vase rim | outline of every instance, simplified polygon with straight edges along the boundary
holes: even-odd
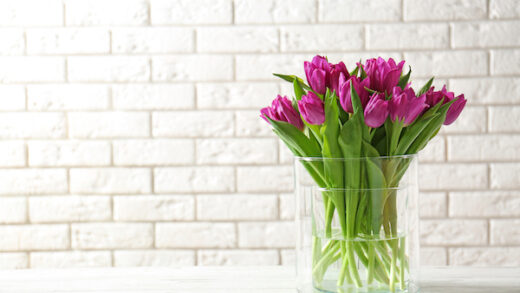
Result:
[[[341,161],[352,160],[356,160],[377,159],[411,159],[415,158],[419,155],[417,154],[408,154],[404,155],[383,156],[373,157],[350,157],[338,158],[316,157],[308,157],[294,156],[295,159],[301,161],[312,161],[333,160],[337,160]]]
[[[410,186],[405,185],[404,186],[394,187],[374,188],[338,188],[318,187],[314,187],[316,191],[317,190],[321,192],[336,192],[355,191],[359,192],[364,191],[375,191],[396,190],[403,190],[409,187]]]

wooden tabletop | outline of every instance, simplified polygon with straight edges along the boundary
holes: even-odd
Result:
[[[69,292],[77,293],[82,292],[116,293],[128,292],[157,293],[161,292],[176,293],[236,293],[296,293],[294,281],[294,271],[292,267],[186,267],[184,268],[102,268],[80,269],[41,269],[6,271],[0,271],[0,292],[18,293]],[[421,293],[455,293],[478,292],[487,293],[520,292],[520,268],[426,268],[421,270]]]

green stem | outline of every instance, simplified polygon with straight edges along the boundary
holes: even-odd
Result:
[[[407,265],[406,266],[405,251],[405,239],[403,236],[400,240],[399,255],[400,264],[401,268],[400,273],[400,286],[401,290],[404,290],[405,288],[405,269]]]
[[[375,251],[374,246],[369,240],[368,245],[368,260],[367,279],[367,283],[370,284],[373,282],[374,276],[374,271]]]
[[[397,240],[393,239],[390,242],[392,249],[391,263],[390,274],[390,279],[389,288],[391,292],[395,292],[396,272],[396,268],[397,268],[396,264],[397,258]]]

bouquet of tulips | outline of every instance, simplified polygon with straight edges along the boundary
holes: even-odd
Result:
[[[297,157],[326,158],[370,158],[399,156],[418,153],[438,133],[442,125],[449,125],[457,119],[466,104],[464,95],[455,96],[453,92],[447,92],[445,85],[439,92],[432,87],[433,77],[418,90],[412,89],[410,80],[411,69],[403,75],[404,60],[397,64],[392,58],[385,60],[381,58],[371,59],[358,63],[354,70],[349,72],[343,62],[331,65],[325,57],[315,56],[312,61],[303,63],[307,81],[293,75],[274,74],[294,85],[294,96],[292,100],[279,95],[269,107],[261,109],[261,117],[271,125],[273,130]],[[304,166],[317,185],[331,191],[322,193],[325,213],[325,236],[331,240],[323,247],[316,242],[313,251],[313,280],[320,283],[326,268],[339,259],[342,265],[337,281],[339,287],[346,281],[361,288],[361,283],[355,257],[365,265],[369,284],[375,279],[380,283],[387,284],[392,292],[398,283],[404,288],[404,274],[407,264],[403,244],[391,239],[382,246],[368,244],[364,246],[336,239],[352,240],[356,238],[375,239],[381,234],[389,240],[397,234],[397,218],[395,195],[390,192],[368,196],[357,195],[355,190],[370,189],[375,191],[397,187],[408,166],[406,161],[390,162],[382,165],[370,161],[308,160]],[[331,228],[334,215],[339,221],[340,227],[337,232]]]

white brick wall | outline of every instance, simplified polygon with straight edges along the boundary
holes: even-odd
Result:
[[[520,265],[520,96],[520,3],[516,0],[365,0],[4,0],[0,2],[0,244],[0,268],[55,267],[210,265],[266,265],[294,263],[294,208],[291,155],[259,117],[258,110],[269,103],[278,92],[291,95],[291,85],[273,78],[272,72],[304,75],[302,63],[317,53],[328,55],[332,61],[344,60],[350,69],[358,60],[380,55],[407,60],[419,85],[431,75],[437,75],[436,86],[446,82],[453,91],[465,93],[469,104],[458,121],[440,134],[421,155],[420,171],[422,234],[422,263],[432,265]]]

